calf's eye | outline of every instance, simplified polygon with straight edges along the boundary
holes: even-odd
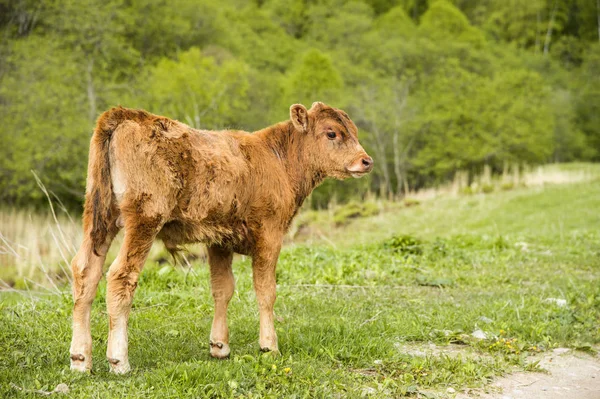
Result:
[[[327,137],[332,140],[336,138],[336,133],[334,131],[330,131],[328,132],[327,133]]]

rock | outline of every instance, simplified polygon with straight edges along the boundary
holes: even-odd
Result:
[[[375,388],[371,387],[364,387],[362,391],[362,394],[363,396],[372,395],[378,392],[377,391]]]
[[[65,393],[65,394],[69,392],[69,388],[67,384],[63,383],[61,383],[57,385],[54,390],[53,393]]]
[[[561,355],[570,352],[570,349],[568,348],[555,348],[553,351],[554,354],[559,355]]]
[[[567,306],[567,302],[565,299],[555,298],[547,298],[542,302],[547,303],[552,303],[558,306],[559,307],[565,307]]]
[[[479,329],[477,330],[476,330],[470,335],[473,337],[477,339],[484,340],[482,339],[487,339],[487,336],[485,332]]]

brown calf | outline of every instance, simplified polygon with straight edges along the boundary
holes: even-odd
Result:
[[[250,134],[239,131],[199,131],[173,120],[140,110],[114,108],[101,115],[91,141],[85,206],[83,215],[84,241],[72,262],[74,303],[70,369],[84,371],[92,368],[92,342],[90,328],[90,312],[108,249],[117,232],[124,227],[124,240],[117,257],[108,270],[106,299],[109,317],[107,357],[113,373],[129,372],[127,327],[129,314],[139,275],[155,237],[162,239],[168,249],[175,251],[180,244],[198,242],[207,243],[211,276],[211,288],[215,303],[215,312],[210,337],[210,352],[213,357],[226,358],[230,353],[226,311],[235,288],[231,265],[234,252],[252,256],[253,277],[260,315],[260,346],[262,350],[279,351],[272,313],[276,295],[275,269],[284,234],[305,198],[327,177],[341,179],[361,176],[372,170],[373,162],[358,142],[356,127],[345,112],[317,102],[308,111],[302,104],[291,105],[289,120]]]

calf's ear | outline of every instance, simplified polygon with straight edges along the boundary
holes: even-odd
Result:
[[[308,113],[306,108],[301,104],[295,104],[290,107],[290,117],[293,124],[295,128],[301,131],[306,132],[308,129]]]

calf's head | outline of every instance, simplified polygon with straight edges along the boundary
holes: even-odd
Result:
[[[357,137],[358,130],[356,126],[344,111],[331,107],[319,102],[314,102],[309,111],[302,104],[295,104],[290,107],[290,116],[292,123],[298,134],[303,135],[304,143],[304,149],[307,153],[312,166],[325,176],[340,179],[351,177],[359,178],[370,172],[373,167],[373,161],[360,144]]]

